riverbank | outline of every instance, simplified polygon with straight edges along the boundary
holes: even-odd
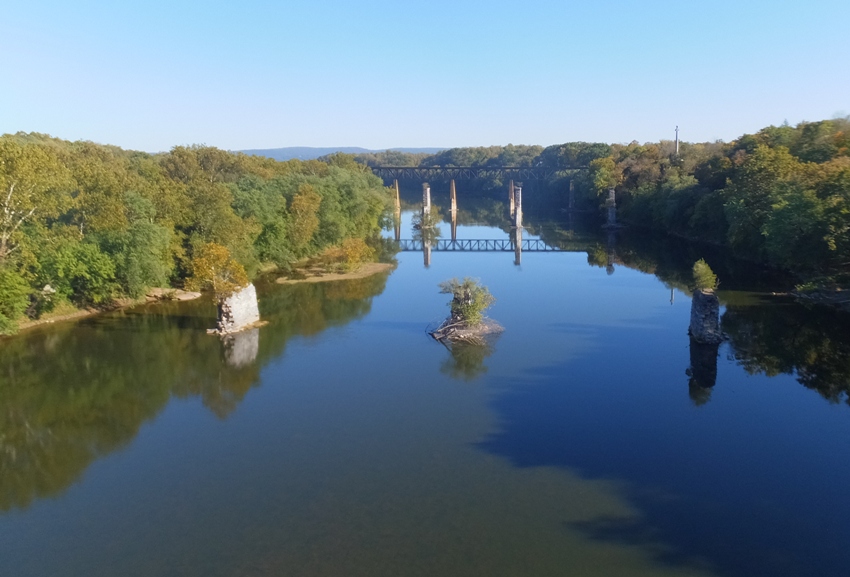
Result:
[[[364,278],[394,269],[396,265],[388,263],[366,263],[349,272],[339,273],[327,271],[325,268],[318,266],[297,270],[298,277],[294,278],[280,277],[275,281],[279,284],[288,284],[326,282],[342,280],[351,280]]]
[[[193,292],[170,288],[152,288],[147,291],[145,296],[137,299],[117,299],[106,305],[96,308],[77,309],[71,305],[67,304],[37,319],[22,321],[18,323],[18,333],[43,325],[77,320],[103,313],[132,307],[138,305],[163,301],[170,301],[175,300],[180,301],[195,300],[203,295],[199,292]]]

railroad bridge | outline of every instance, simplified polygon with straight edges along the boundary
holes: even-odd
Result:
[[[565,169],[555,169],[547,167],[490,166],[445,167],[441,166],[419,167],[381,166],[372,166],[371,169],[374,174],[385,180],[397,180],[402,179],[426,181],[431,179],[446,180],[456,180],[480,178],[497,178],[503,180],[540,180],[552,178],[557,172],[574,172],[588,168],[584,166],[578,166]]]

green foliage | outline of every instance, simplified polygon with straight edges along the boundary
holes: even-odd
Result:
[[[477,280],[466,277],[461,281],[455,278],[445,281],[439,284],[441,294],[451,294],[453,298],[449,303],[452,317],[456,322],[462,322],[468,325],[473,326],[481,322],[485,310],[492,305],[495,299],[486,287]]]
[[[28,304],[30,289],[25,280],[18,274],[9,268],[0,266],[0,335],[14,333],[17,329],[17,321],[23,314]]]
[[[166,154],[154,155],[86,142],[73,143],[38,134],[20,134],[0,136],[0,267],[17,272],[36,298],[29,311],[37,314],[66,299],[79,306],[106,304],[112,297],[140,297],[149,286],[182,285],[193,273],[193,263],[210,243],[223,248],[250,278],[263,264],[289,268],[297,258],[312,256],[352,238],[367,239],[378,235],[390,199],[379,178],[347,156],[336,156],[325,162],[282,161],[231,153],[207,146],[176,147]],[[57,290],[52,299],[40,289],[47,283]]]
[[[107,254],[103,253],[97,244],[66,239],[58,239],[56,243],[43,252],[40,260],[42,267],[41,271],[44,284],[50,284],[58,297],[67,299],[79,306],[101,305],[111,301],[117,288],[115,263]]]
[[[366,244],[365,240],[358,238],[345,239],[341,245],[328,248],[318,257],[319,261],[330,270],[342,272],[348,272],[354,270],[363,263],[372,261],[375,257],[375,250]]]
[[[692,271],[694,285],[695,289],[702,290],[712,290],[716,289],[719,283],[717,277],[707,263],[702,258],[694,263]]]
[[[26,241],[23,226],[39,219],[49,219],[56,218],[71,205],[72,200],[68,194],[62,194],[63,187],[66,191],[70,184],[69,175],[55,150],[40,144],[21,144],[14,138],[0,137],[0,262],[6,259]]]
[[[593,188],[597,195],[604,195],[609,189],[614,188],[619,184],[622,178],[622,172],[611,157],[605,157],[593,160],[590,164],[590,176]]]

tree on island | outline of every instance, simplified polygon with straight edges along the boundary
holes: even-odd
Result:
[[[691,316],[689,330],[692,339],[701,344],[710,344],[715,345],[721,342],[723,338],[719,321],[719,300],[714,291],[719,286],[719,281],[710,267],[704,260],[702,259],[695,262],[692,269],[694,286],[694,291],[692,297]]]
[[[694,263],[692,270],[695,290],[710,291],[714,291],[719,284],[717,277],[703,258]]]
[[[503,328],[496,322],[484,317],[484,312],[496,301],[488,289],[477,280],[466,277],[461,281],[454,278],[439,284],[441,294],[452,294],[452,299],[449,304],[451,311],[449,316],[438,328],[431,332],[432,337],[442,342],[447,341],[483,342],[481,336],[488,334],[501,332]]]

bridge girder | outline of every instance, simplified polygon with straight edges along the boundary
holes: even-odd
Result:
[[[516,242],[510,239],[460,239],[456,240],[444,239],[438,239],[430,243],[430,249],[434,252],[512,252],[516,250]],[[539,239],[523,239],[520,245],[522,252],[561,252],[564,250],[552,246]],[[423,240],[405,239],[396,241],[400,251],[405,252],[422,252],[425,247]]]
[[[575,172],[587,167],[577,167],[558,170],[550,168],[536,167],[438,167],[414,167],[372,166],[373,173],[385,180],[406,179],[425,181],[433,179],[458,180],[480,178],[492,178],[520,180],[532,180],[549,179],[558,172]]]

